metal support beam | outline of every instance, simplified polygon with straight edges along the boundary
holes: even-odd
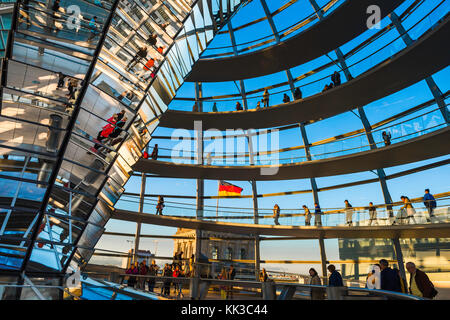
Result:
[[[348,82],[349,81],[353,79],[353,78],[345,61],[344,55],[340,49],[341,48],[338,48],[334,50],[337,57],[342,70],[343,70],[345,76]]]
[[[278,44],[280,42],[280,38],[272,16],[268,8],[267,4],[265,0],[260,0],[262,6],[272,31],[275,38],[275,42]],[[311,160],[309,148],[309,144],[305,128],[304,129],[304,124],[300,123],[299,125],[301,132],[302,139],[305,147],[305,153],[308,161]],[[315,178],[310,178],[311,187],[314,201],[315,203],[319,203],[318,192],[317,184]],[[293,100],[294,96],[295,87],[292,75],[290,69],[285,70],[287,77]]]
[[[259,235],[255,235],[254,246],[255,255],[254,253],[255,263],[255,278],[257,282],[259,280],[260,264],[260,242]],[[254,212],[254,223],[257,224],[259,223],[258,214],[258,210],[257,189],[257,185],[255,180],[251,180],[252,188],[252,193]]]
[[[327,277],[327,263],[326,252],[324,243],[324,239],[321,237],[320,236],[319,241],[320,250],[322,269],[322,274],[324,278],[323,285],[327,285],[328,280]]]
[[[275,42],[278,44],[280,41],[280,37],[274,22],[273,19],[272,15],[269,10],[267,4],[265,0],[260,0],[262,6],[265,13],[273,34],[275,38]],[[285,70],[288,80],[292,95],[294,98],[293,94],[295,90],[292,74],[291,75],[290,69],[286,69],[288,70]]]
[[[194,278],[191,282],[190,289],[190,294],[192,299],[196,299],[198,297],[199,287],[199,279],[200,275],[198,266],[201,252],[202,239],[202,230],[196,229],[195,233],[195,237],[194,270]],[[204,145],[203,136],[203,132],[201,122],[194,122],[194,131],[196,144],[196,148],[197,164],[203,164],[203,149]],[[202,219],[203,215],[204,203],[204,179],[197,179],[196,202],[196,219]],[[201,100],[202,94],[202,87],[201,83],[195,83],[195,99],[198,107],[198,111],[201,112],[203,111],[203,105]]]
[[[259,281],[260,263],[260,244],[259,235],[254,235],[254,247],[255,255],[254,253],[255,263],[255,277],[256,281]],[[254,223],[257,224],[259,223],[258,212],[257,184],[255,180],[251,180],[250,182],[252,186],[253,214],[254,212]],[[246,134],[248,142],[248,146],[250,165],[255,165],[254,157],[254,153],[252,139],[252,134],[250,129]]]
[[[366,115],[363,107],[357,107],[359,117],[363,125],[371,149],[377,149],[372,133],[372,129],[369,121]],[[389,192],[386,181],[386,175],[383,168],[377,169],[378,176],[382,191],[384,199],[386,204],[392,204],[392,199]],[[343,71],[347,81],[354,79],[350,72],[347,65],[343,54],[339,47],[334,50],[338,60],[340,66]],[[315,0],[309,0],[317,15],[319,20],[323,19],[323,13],[318,5]],[[386,206],[390,217],[392,214],[392,206]]]
[[[146,188],[146,178],[145,173],[141,173],[141,186],[139,202],[139,206],[138,210],[141,215],[144,211],[144,204]],[[138,261],[138,254],[140,242],[141,232],[141,222],[137,222],[137,224],[135,236],[135,241],[134,256],[133,260],[134,262]],[[146,150],[147,154],[149,151],[149,147],[147,144]]]
[[[302,140],[304,145],[305,154],[307,161],[311,161],[310,148],[310,144],[307,135],[305,127],[301,122],[299,126],[301,133]],[[314,202],[319,204],[318,190],[315,178],[310,178],[311,188],[313,196]]]
[[[254,247],[255,253],[255,278],[258,282],[259,279],[260,261],[260,243],[259,236],[255,235]],[[252,179],[251,183],[252,187],[252,195],[254,214],[254,223],[257,224],[258,222],[258,209],[257,188],[256,181]],[[252,141],[252,136],[250,131],[244,132],[247,138],[248,145],[249,157],[250,165],[254,165],[254,153]],[[234,56],[238,55],[234,33],[232,25],[231,20],[227,20],[228,27],[231,43],[232,43]],[[242,97],[243,105],[244,110],[248,110],[248,103],[246,97],[245,85],[243,80],[239,80],[240,89],[240,93]]]
[[[406,285],[407,283],[406,278],[406,274],[403,256],[400,243],[399,240],[398,236],[397,238],[392,239],[394,246],[394,250],[397,262],[398,262],[399,269],[400,273],[400,277],[401,277],[405,286],[405,289],[407,289]]]
[[[442,92],[437,85],[431,75],[425,79],[427,84],[441,112],[444,119],[448,126],[450,123],[450,117],[449,112],[445,103]],[[407,47],[411,46],[414,42],[405,29],[402,24],[399,18],[394,11],[388,15]]]
[[[231,18],[227,23],[230,37],[233,49],[234,56],[237,56],[238,54],[235,38],[232,25],[231,22]],[[244,82],[243,80],[239,80],[240,89],[240,93],[242,97],[243,105],[244,110],[248,110],[248,103],[247,103],[245,87]]]

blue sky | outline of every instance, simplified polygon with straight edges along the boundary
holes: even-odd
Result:
[[[387,118],[433,98],[424,80],[401,91],[364,106],[367,117],[372,124]],[[433,193],[447,192],[450,175],[450,165],[436,168],[387,181],[393,201],[398,201],[401,194],[406,194],[412,198],[422,196],[424,188],[430,188]],[[347,60],[348,66],[357,63],[349,70],[355,77],[405,47],[396,30],[392,29],[382,37]],[[318,240],[299,240],[295,241],[270,241],[261,243],[261,259],[308,260],[320,260]],[[343,207],[343,199],[349,199],[353,206],[367,205],[369,201],[376,203],[384,203],[379,182],[352,187],[320,192],[319,197],[322,208]],[[360,119],[352,112],[345,113],[308,125],[306,129],[310,143],[363,128]],[[192,179],[176,179],[148,178],[146,193],[195,196],[196,181]],[[297,209],[303,204],[313,206],[312,193],[294,195],[258,198],[259,208],[272,208],[275,202],[282,208]],[[289,10],[273,17],[278,30],[285,28],[314,13],[308,0],[300,0]],[[309,179],[257,182],[258,194],[311,189]],[[360,173],[326,177],[316,179],[319,188],[359,180],[372,179],[376,177],[371,171]],[[318,93],[327,81],[310,82],[326,76],[338,68],[334,66],[297,82],[302,88],[304,97]],[[264,15],[260,2],[255,0],[241,10],[232,20],[233,27],[240,26]],[[242,43],[271,34],[269,23],[265,20],[256,25],[236,33],[236,43]],[[450,1],[446,1],[443,5],[411,30],[411,37],[415,39],[440,18],[448,12]],[[286,81],[285,71],[244,81],[246,91]],[[214,96],[239,93],[238,86],[232,82],[202,84],[204,96]],[[103,236],[96,247],[119,251],[127,251],[131,246],[126,237]],[[335,58],[335,52],[330,52],[328,56],[323,56],[291,69],[294,78],[326,63]],[[299,128],[294,128],[280,132],[280,148],[303,145]],[[410,28],[436,5],[436,1],[426,1],[423,5],[407,18],[404,24],[405,28]],[[137,224],[110,220],[107,225],[107,231],[134,233]],[[448,67],[432,76],[442,92],[449,90],[450,69]],[[448,158],[448,156],[385,169],[387,175]],[[252,208],[252,199],[220,199],[220,206]],[[340,48],[344,54],[378,31],[368,30]],[[156,234],[173,235],[177,229],[145,225],[142,229],[142,234]],[[442,122],[442,117],[438,111],[414,120],[415,125],[422,128],[432,121]],[[173,241],[158,239],[158,255],[172,256]],[[326,248],[329,261],[339,259],[338,254],[337,240],[326,240]],[[194,98],[194,83],[185,83],[177,93],[177,97]],[[216,36],[208,47],[230,46],[229,34]],[[217,181],[208,179],[205,183],[205,196],[217,196]],[[127,192],[140,193],[140,178],[132,177],[125,187]],[[171,103],[170,109],[191,110],[193,102],[176,100]],[[294,272],[305,273],[308,266],[298,265],[268,266]],[[169,140],[155,139],[150,142],[151,147],[157,142],[160,148],[173,148],[176,143]],[[234,110],[235,101],[216,101],[220,111]],[[245,181],[228,181],[243,188],[243,195],[251,195],[251,184]],[[313,147],[310,153],[319,154],[332,150],[327,148],[342,148],[342,145]],[[287,0],[269,0],[268,5],[271,12],[288,2]],[[141,239],[141,248],[154,251],[156,243],[149,239]],[[400,122],[436,109],[434,105],[394,122]],[[137,204],[120,200],[116,207],[137,210]],[[160,136],[171,136],[173,129],[158,128],[153,135]],[[363,136],[350,142],[352,146],[364,146],[368,140]],[[166,199],[167,206],[172,201],[195,204],[195,199]],[[406,1],[395,10],[399,15],[413,1]],[[282,94],[270,96],[274,104],[281,104]],[[392,40],[390,45],[369,58],[363,59]],[[216,199],[206,199],[204,205],[215,208]],[[285,154],[287,156],[304,156],[303,150]],[[154,205],[145,205],[144,212],[154,213]],[[212,102],[205,102],[203,111],[211,111]],[[228,50],[206,50],[204,55],[208,55]],[[254,108],[257,100],[249,98],[249,108]],[[289,90],[288,85],[273,90],[275,91]],[[387,18],[382,21],[382,27],[391,22]],[[186,214],[192,215],[194,210],[184,210]],[[318,1],[319,6],[323,6],[327,1]],[[345,81],[343,72],[340,77]]]

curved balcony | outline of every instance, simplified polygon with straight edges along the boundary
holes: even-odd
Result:
[[[194,129],[194,121],[201,121],[203,130],[212,128],[222,130],[233,128],[247,129],[266,128],[285,125],[293,123],[293,119],[299,123],[324,119],[369,103],[405,88],[433,74],[449,65],[450,57],[446,53],[450,48],[446,41],[450,34],[449,15],[439,25],[424,35],[412,45],[393,56],[381,62],[377,66],[347,82],[339,86],[303,99],[297,100],[279,105],[257,110],[226,112],[189,112],[168,110],[161,116],[160,126],[175,128]],[[443,45],[447,45],[449,48],[443,49]],[[415,67],[411,68],[412,63]]]
[[[151,214],[146,214],[120,209],[116,209],[112,215],[112,219],[164,226],[220,232],[224,230],[233,234],[283,236],[288,236],[300,239],[317,239],[322,237],[326,239],[339,238],[393,238],[397,237],[404,238],[415,238],[446,237],[450,230],[449,207],[445,207],[439,208],[442,213],[438,214],[434,223],[427,223],[425,218],[426,214],[421,212],[415,216],[417,219],[415,224],[408,224],[398,223],[393,225],[390,223],[386,223],[374,225],[367,225],[369,220],[367,210],[356,208],[354,215],[365,217],[358,221],[354,221],[355,225],[350,227],[337,223],[338,217],[332,217],[333,222],[324,224],[323,226],[314,226],[286,225],[283,221],[281,216],[279,219],[280,225],[270,225],[263,223],[258,224],[250,223],[245,223],[243,218],[239,222],[207,221],[216,218],[211,216],[210,219],[200,219],[175,216],[163,216]],[[381,221],[401,221],[398,217],[390,218],[387,212],[378,212]],[[322,221],[328,215],[323,213]],[[239,221],[239,218],[231,218],[234,220]]]
[[[436,101],[432,99],[393,116],[384,119],[371,125],[370,134],[374,142],[369,142],[365,130],[361,129],[326,138],[307,145],[298,145],[277,149],[274,145],[277,139],[282,140],[284,130],[299,129],[299,125],[294,125],[278,128],[272,131],[264,130],[256,132],[250,131],[246,134],[227,134],[226,136],[216,135],[204,137],[203,163],[217,166],[226,165],[230,166],[237,165],[261,165],[270,164],[274,162],[282,164],[296,163],[305,161],[325,159],[360,152],[385,146],[386,142],[383,138],[383,132],[389,133],[391,137],[388,143],[396,143],[438,130],[446,126],[445,120],[435,121],[440,118],[440,108],[436,106]],[[154,136],[154,140],[162,141],[183,141],[170,148],[158,147],[158,160],[167,161],[179,164],[198,164],[198,157],[190,142],[196,140],[188,135]],[[223,152],[229,140],[237,141],[239,151],[229,153]],[[259,149],[250,153],[246,152],[241,152],[250,138]],[[268,140],[272,141],[272,149],[266,151],[268,144]],[[445,100],[450,93],[448,92],[442,96]],[[415,117],[408,118],[411,113]]]
[[[185,81],[205,82],[220,81],[229,81],[256,77],[274,73],[294,67],[320,56],[336,48],[349,41],[367,29],[367,8],[371,5],[378,5],[381,9],[381,17],[385,16],[394,10],[403,1],[376,0],[362,0],[358,1],[347,1],[317,24],[297,35],[287,40],[265,49],[246,54],[233,57],[218,59],[200,59]]]
[[[450,146],[446,143],[450,137],[450,127],[445,127],[430,133],[380,148],[327,159],[277,165],[233,166],[216,166],[181,164],[145,159],[141,159],[132,167],[135,171],[155,174],[166,177],[238,180],[280,180],[319,177],[351,173],[399,165],[432,158],[448,154],[450,150]],[[427,150],[426,154],[422,150]]]

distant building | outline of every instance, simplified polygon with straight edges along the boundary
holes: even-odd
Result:
[[[141,261],[146,260],[147,265],[151,264],[151,262],[152,258],[156,255],[152,254],[149,250],[138,250],[138,256],[139,254],[138,260],[139,264]],[[134,249],[129,249],[127,257],[122,258],[122,268],[127,269],[130,267],[133,260],[134,253]]]
[[[202,238],[210,238],[207,240],[201,240],[201,253],[211,261],[210,276],[215,278],[224,266],[227,267],[232,264],[235,268],[237,273],[235,277],[242,279],[254,279],[254,269],[255,249],[253,240],[242,240],[242,235],[219,232],[203,231]],[[174,255],[181,250],[183,252],[182,259],[189,259],[195,252],[195,230],[189,229],[178,228],[176,235],[190,238],[188,239],[174,239]],[[232,262],[228,260],[253,260],[250,262]],[[229,239],[231,238],[239,238],[236,240]]]

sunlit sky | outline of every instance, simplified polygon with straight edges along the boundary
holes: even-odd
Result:
[[[434,98],[424,79],[423,80],[407,88],[363,107],[371,124],[378,122]],[[399,197],[404,194],[412,198],[423,196],[424,188],[430,188],[432,193],[447,192],[450,175],[449,164],[440,167],[389,180],[387,184],[393,201],[400,201]],[[320,192],[319,198],[322,209],[344,207],[344,199],[348,199],[353,206],[366,206],[370,200],[376,204],[385,203],[379,182]],[[293,241],[265,241],[261,243],[261,259],[306,260],[320,260],[318,240],[297,240]],[[310,143],[363,128],[356,109],[306,126],[306,131]],[[182,195],[196,196],[196,179],[147,178],[146,194]],[[300,209],[303,204],[313,207],[313,198],[311,193],[258,198],[258,207],[269,209],[276,203],[283,209]],[[299,0],[289,9],[273,17],[277,30],[281,30],[314,13],[309,1]],[[257,181],[258,194],[312,189],[309,178],[279,181]],[[399,38],[384,50],[349,69],[354,78],[382,60],[403,49],[405,45]],[[256,24],[235,33],[237,45],[273,34],[266,19]],[[235,28],[265,15],[259,0],[253,0],[232,18],[232,24]],[[376,178],[374,171],[318,178],[316,182],[319,188],[350,182]],[[303,97],[318,93],[330,79],[309,84],[313,80],[319,79],[339,69],[332,67],[297,82],[295,86],[302,86]],[[239,93],[239,82],[203,83],[203,96],[207,97]],[[143,238],[139,248],[153,252],[157,249],[157,256],[173,256],[173,240],[155,239]],[[125,252],[134,246],[128,237],[115,237],[103,235],[96,248]],[[394,28],[347,61],[347,65],[351,65],[399,36]],[[246,91],[287,81],[285,71],[244,81]],[[414,40],[450,10],[448,0],[409,33]],[[290,70],[294,78],[327,63],[336,57],[334,51]],[[280,132],[279,148],[303,145],[299,127]],[[426,2],[405,20],[404,27],[410,28],[436,5],[435,0]],[[107,231],[130,233],[135,234],[136,223],[110,220],[106,227]],[[421,130],[433,123],[442,123],[442,115],[437,111],[415,119],[413,125]],[[387,175],[450,158],[446,156],[384,169]],[[450,89],[450,68],[448,67],[432,76],[443,94]],[[253,208],[252,198],[240,199],[220,199],[218,207],[232,207]],[[147,225],[142,225],[142,234],[174,235],[176,228]],[[368,30],[340,48],[344,54],[379,30]],[[268,265],[267,269],[305,273],[309,265],[291,265]],[[339,260],[337,239],[325,240],[328,260]],[[229,33],[216,36],[207,48],[230,46]],[[194,83],[185,83],[177,93],[177,98],[194,98]],[[216,180],[205,180],[205,196],[217,196],[218,184]],[[169,105],[169,109],[192,110],[192,101],[175,100]],[[132,177],[125,187],[126,192],[140,193],[140,177]],[[178,142],[154,138],[149,145],[158,144],[160,148],[172,149]],[[252,195],[251,183],[245,181],[227,181],[243,188],[243,195]],[[217,101],[219,111],[234,111],[235,101]],[[397,123],[437,109],[435,104],[392,123]],[[166,197],[166,213],[170,214],[170,201],[195,204],[195,199],[173,199]],[[116,207],[136,211],[139,204],[120,200]],[[269,0],[268,5],[271,13],[287,2],[287,0]],[[153,136],[172,136],[173,129],[159,127]],[[105,263],[112,262],[111,258],[93,257],[91,263]],[[216,199],[205,199],[205,205],[215,212]],[[413,1],[406,1],[396,9],[397,14],[402,13]],[[351,142],[359,146],[367,145],[367,139],[363,136]],[[281,104],[282,94],[271,96],[271,104]],[[206,50],[204,56],[232,50],[226,49]],[[153,214],[155,210],[153,203],[144,206],[144,212]],[[323,147],[310,150],[313,155],[330,151]],[[248,104],[251,109],[255,107],[257,99],[249,97]],[[212,102],[204,102],[203,111],[211,111]],[[287,156],[301,157],[303,150]],[[381,23],[382,28],[391,22],[386,18]],[[288,90],[289,86],[281,86],[276,92]],[[182,214],[195,214],[192,209]],[[328,1],[318,1],[320,7]],[[374,136],[376,140],[380,139],[378,131]],[[317,41],[327,41],[325,37]],[[342,71],[341,80],[345,81]]]

